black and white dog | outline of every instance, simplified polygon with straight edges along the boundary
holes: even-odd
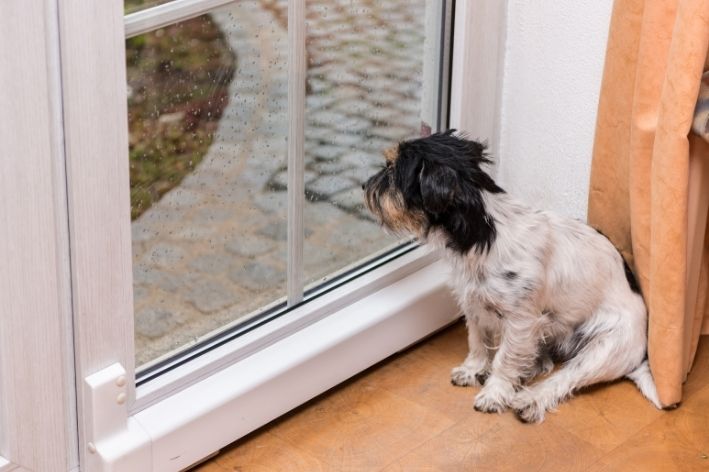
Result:
[[[364,187],[366,204],[388,230],[415,234],[420,241],[442,248],[452,267],[453,289],[467,322],[469,353],[463,363],[452,371],[451,382],[461,386],[483,386],[475,398],[474,409],[485,412],[500,412],[512,407],[523,422],[541,422],[547,412],[582,387],[627,376],[656,407],[661,407],[646,358],[647,330],[646,308],[635,281],[619,253],[607,239],[586,224],[542,211],[534,210],[508,196],[481,167],[489,162],[483,145],[448,132],[404,142],[385,153],[386,167],[368,180]],[[541,374],[549,374],[534,383],[530,382]]]

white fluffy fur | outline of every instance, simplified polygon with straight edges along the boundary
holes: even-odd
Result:
[[[515,201],[509,195],[484,193],[486,210],[495,220],[497,236],[488,252],[473,251],[463,256],[446,248],[445,236],[434,230],[428,236],[426,241],[443,248],[453,268],[453,289],[466,318],[470,351],[464,362],[452,371],[452,382],[458,385],[484,385],[475,398],[475,409],[487,412],[500,412],[511,406],[524,421],[541,422],[547,410],[553,409],[578,388],[626,376],[635,382],[646,397],[657,407],[661,407],[646,360],[647,316],[643,298],[632,291],[626,278],[621,256],[607,239],[585,224],[547,212],[533,210]],[[543,346],[557,345],[562,349],[572,350],[575,342],[580,348],[549,376],[529,385],[530,379],[554,369],[551,359],[540,355]]]

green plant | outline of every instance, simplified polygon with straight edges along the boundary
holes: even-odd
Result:
[[[132,218],[137,218],[166,192],[175,186],[200,163],[212,142],[221,116],[229,100],[228,89],[236,68],[236,58],[228,46],[227,40],[208,14],[197,18],[160,29],[151,33],[128,39],[126,43],[126,57],[129,92],[128,107],[130,139],[129,145]],[[143,4],[141,0],[133,0],[125,4]]]

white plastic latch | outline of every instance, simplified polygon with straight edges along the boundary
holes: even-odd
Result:
[[[115,363],[104,369],[85,378],[84,405],[86,432],[86,464],[82,464],[82,470],[102,472],[121,472],[126,471],[137,472],[150,470],[151,462],[149,437],[133,419],[129,417],[127,408],[128,386],[125,368],[119,363]]]
[[[125,428],[127,417],[125,402],[127,391],[126,372],[120,363],[116,363],[86,378],[85,382],[87,387],[85,399],[87,403],[86,416],[88,428],[90,432],[90,442],[94,444],[102,438],[108,437],[119,432]]]

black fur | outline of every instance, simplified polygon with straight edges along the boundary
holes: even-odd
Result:
[[[624,268],[625,272],[626,278],[632,291],[638,294],[642,294],[641,293],[640,287],[632,271],[626,261],[623,259]]]
[[[597,329],[589,329],[587,325],[581,324],[575,328],[570,339],[566,342],[561,344],[553,342],[549,345],[547,351],[554,363],[566,362],[573,358],[589,344],[595,342],[596,339],[601,338],[608,333]]]
[[[580,350],[588,343],[589,339],[588,335],[583,330],[581,327],[577,327],[574,331],[569,341],[563,345],[552,344],[547,352],[555,364],[558,363],[566,362],[577,355]]]
[[[484,191],[497,194],[504,191],[480,168],[482,164],[490,162],[484,152],[485,148],[483,144],[455,135],[454,130],[400,143],[394,169],[394,183],[401,192],[408,210],[422,211],[426,216],[430,228],[442,228],[449,239],[448,247],[458,252],[465,253],[472,249],[487,251],[495,240],[496,232],[494,220],[486,211],[482,195]]]

